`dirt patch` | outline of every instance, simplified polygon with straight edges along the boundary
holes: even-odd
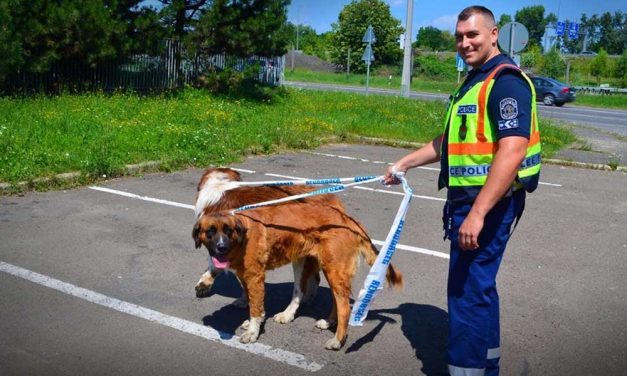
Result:
[[[326,72],[333,72],[337,71],[337,67],[333,64],[323,60],[318,57],[310,55],[305,54],[300,51],[289,51],[286,55],[285,65],[287,69],[292,69],[292,61],[295,69],[301,68],[306,69],[313,71]]]

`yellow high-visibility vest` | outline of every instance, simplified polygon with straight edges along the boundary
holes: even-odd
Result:
[[[536,189],[541,167],[541,149],[540,134],[538,126],[535,89],[529,78],[516,66],[509,64],[502,64],[495,67],[490,73],[485,80],[477,83],[458,101],[449,105],[446,118],[445,131],[448,123],[448,187],[476,187],[484,185],[495,154],[498,147],[495,128],[486,112],[488,99],[495,81],[494,76],[503,69],[514,69],[520,72],[530,86],[532,97],[531,131],[525,158],[518,171],[517,178],[513,184],[514,188],[524,187],[529,193]]]

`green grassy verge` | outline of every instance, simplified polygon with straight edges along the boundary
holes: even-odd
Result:
[[[344,73],[317,72],[301,69],[296,69],[293,71],[286,69],[285,76],[286,80],[307,82],[328,83],[340,85],[359,86],[366,86],[366,74],[352,74],[348,76]],[[456,82],[437,81],[429,80],[419,77],[414,77],[411,83],[411,90],[416,91],[426,91],[430,92],[448,94],[456,88]],[[370,87],[385,88],[396,90],[400,90],[401,84],[401,76],[380,76],[371,74],[368,83]]]
[[[627,110],[627,95],[622,94],[610,95],[595,95],[578,93],[577,96],[576,101],[571,104],[576,105],[588,106],[592,107],[609,108]]]
[[[183,92],[167,96],[145,97],[124,94],[106,95],[100,94],[68,95],[22,99],[0,98],[0,181],[13,183],[47,177],[66,172],[77,171],[83,174],[82,183],[99,178],[103,175],[115,176],[125,172],[124,165],[159,159],[162,169],[170,170],[185,167],[232,163],[245,155],[271,153],[288,149],[304,149],[318,146],[331,136],[346,140],[355,135],[425,143],[440,132],[444,106],[440,101],[424,102],[395,97],[297,90],[286,90],[268,103],[214,96],[200,90],[188,89]],[[575,138],[570,131],[543,122],[544,153],[547,158]]]

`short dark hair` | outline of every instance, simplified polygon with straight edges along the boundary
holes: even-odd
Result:
[[[457,20],[459,22],[468,20],[472,15],[479,14],[483,15],[490,27],[496,26],[496,23],[494,15],[489,9],[483,6],[475,5],[474,6],[470,6],[462,10],[459,14]]]

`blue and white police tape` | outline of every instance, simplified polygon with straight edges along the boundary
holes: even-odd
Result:
[[[380,177],[374,176],[355,176],[357,177],[336,178],[314,179],[289,180],[279,181],[269,181],[249,182],[251,181],[243,182],[236,182],[235,184],[238,186],[286,186],[309,185],[321,185],[338,184],[350,182],[356,183],[360,182],[369,181],[373,179],[380,179]]]
[[[349,321],[349,325],[354,326],[362,326],[363,322],[367,315],[370,305],[377,293],[382,288],[388,266],[397,246],[405,221],[405,217],[411,201],[413,192],[402,173],[395,173],[396,177],[401,181],[405,194],[395,218],[393,224],[381,250],[369,272],[364,282],[364,286],[360,291],[358,297],[353,306]]]
[[[305,193],[286,197],[279,199],[267,201],[249,205],[245,205],[230,211],[231,214],[241,211],[267,206],[290,201],[322,194],[336,193],[345,190],[345,189],[353,186],[382,180],[382,176],[371,176],[367,177],[347,178],[344,179],[353,179],[353,183],[336,185]],[[322,182],[323,180],[332,181],[328,183],[315,183],[318,184],[331,184],[342,179],[321,179],[316,182]],[[295,183],[300,183],[300,181],[296,181]],[[262,185],[268,185],[267,183]],[[297,185],[303,185],[302,183]]]

